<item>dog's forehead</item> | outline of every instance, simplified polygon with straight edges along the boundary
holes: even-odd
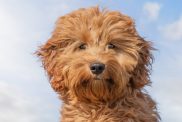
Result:
[[[66,37],[71,39],[76,40],[82,41],[88,43],[97,44],[101,42],[107,42],[113,38],[117,38],[119,37],[126,32],[127,34],[130,30],[130,33],[135,33],[134,23],[131,18],[118,12],[114,11],[100,11],[96,8],[91,10],[90,9],[86,9],[75,11],[69,14],[62,17],[58,20],[57,27],[57,33],[61,35],[65,38]]]

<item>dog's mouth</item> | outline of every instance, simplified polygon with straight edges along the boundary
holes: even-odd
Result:
[[[88,80],[86,80],[82,81],[82,85],[85,86],[86,86],[90,83],[93,82],[94,79],[94,81],[99,82],[103,82],[107,84],[109,86],[113,86],[115,82],[114,81],[112,78],[108,78],[106,79],[98,77],[94,77],[93,80]]]
[[[93,79],[97,81],[101,81],[109,83],[110,85],[114,84],[114,80],[111,78],[103,78],[99,75],[98,75],[93,78]]]
[[[102,80],[104,79],[98,76],[96,76],[92,79],[97,80]]]

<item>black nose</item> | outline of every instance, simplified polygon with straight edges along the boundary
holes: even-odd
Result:
[[[94,63],[90,65],[90,70],[91,70],[93,74],[100,74],[104,71],[105,67],[105,65],[101,63]]]

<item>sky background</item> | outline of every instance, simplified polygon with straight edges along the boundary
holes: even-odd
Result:
[[[153,42],[154,46],[158,50],[153,52],[155,59],[153,66],[153,70],[151,78],[153,82],[152,87],[148,87],[146,88],[154,99],[158,104],[158,108],[163,122],[182,122],[182,52],[182,1],[178,0],[102,0],[98,1],[94,0],[91,1],[81,0],[7,0],[0,0],[0,122],[59,122],[59,110],[61,103],[56,94],[50,86],[44,70],[41,66],[40,60],[33,54],[41,44],[43,44],[49,38],[54,27],[54,24],[58,17],[77,9],[81,7],[85,7],[98,5],[102,8],[106,7],[111,10],[117,10],[132,17],[136,23],[136,27],[140,35]]]

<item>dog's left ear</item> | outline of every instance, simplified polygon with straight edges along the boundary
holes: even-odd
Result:
[[[141,43],[138,44],[139,48],[140,48],[139,52],[139,56],[138,63],[135,69],[134,70],[134,71],[130,80],[131,85],[135,88],[141,88],[146,85],[150,83],[150,77],[151,65],[153,61],[153,57],[151,53],[152,49],[153,51],[154,49],[152,46],[151,42],[145,41],[143,38],[139,37],[139,39]]]
[[[51,78],[53,76],[53,72],[54,72],[53,68],[56,62],[54,60],[57,54],[56,47],[56,43],[55,45],[53,40],[55,39],[50,38],[52,39],[49,39],[46,43],[39,47],[38,51],[36,51],[37,56],[41,58],[42,64],[44,68],[47,72],[49,77]]]
[[[64,81],[63,81],[64,79],[62,75],[58,70],[57,72],[58,68],[57,67],[58,63],[57,58],[60,53],[61,53],[60,50],[65,47],[67,42],[66,41],[62,41],[53,36],[43,45],[42,45],[36,53],[38,56],[39,57],[41,58],[42,64],[47,73],[49,77],[50,83],[52,87],[55,91],[61,93],[59,92],[64,92],[65,87],[64,85]]]

